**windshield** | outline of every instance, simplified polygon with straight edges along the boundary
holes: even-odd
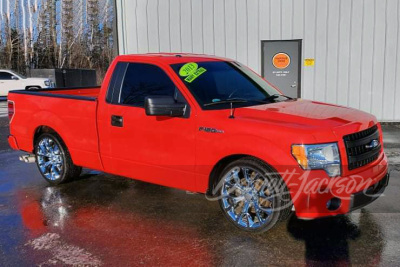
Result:
[[[26,79],[26,77],[22,75],[21,74],[14,71],[13,70],[13,74],[14,74],[20,78],[22,79]]]
[[[225,109],[230,108],[231,102],[234,101],[236,107],[241,107],[255,105],[260,105],[260,103],[267,103],[276,102],[275,98],[270,96],[276,95],[280,93],[260,77],[247,68],[235,62],[214,61],[212,62],[196,62],[176,64],[170,65],[175,72],[185,84],[203,109]]]

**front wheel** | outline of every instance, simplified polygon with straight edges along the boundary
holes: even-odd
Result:
[[[60,137],[55,134],[45,133],[40,136],[37,140],[35,146],[35,152],[37,165],[41,174],[45,180],[49,182],[50,184],[55,185],[67,182],[80,175],[82,168],[74,165],[67,149],[62,142]]]
[[[286,219],[291,212],[292,206],[288,189],[279,174],[278,174],[266,164],[259,160],[252,158],[244,158],[235,161],[230,164],[224,169],[220,178],[219,187],[219,203],[222,210],[227,219],[237,227],[243,230],[251,232],[264,232],[270,229],[280,220]]]

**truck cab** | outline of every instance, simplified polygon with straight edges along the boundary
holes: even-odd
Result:
[[[374,201],[383,192],[389,181],[387,158],[384,153],[381,127],[374,116],[351,108],[284,96],[279,90],[242,64],[233,60],[202,55],[184,54],[121,55],[115,59],[108,71],[101,87],[45,90],[39,92],[13,91],[9,96],[10,130],[9,142],[12,148],[29,152],[23,160],[36,162],[43,177],[52,184],[67,182],[79,174],[82,167],[89,168],[161,185],[205,194],[208,199],[218,201],[225,217],[241,230],[253,232],[266,231],[289,216],[293,210],[298,217],[308,219],[345,214]]]

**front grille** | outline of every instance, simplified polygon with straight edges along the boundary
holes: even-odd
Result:
[[[364,166],[378,159],[381,149],[381,145],[379,142],[379,133],[377,125],[376,125],[368,129],[348,135],[343,137],[346,148],[347,155],[348,161],[348,169],[351,170]],[[374,140],[378,140],[378,145],[374,147],[370,147]]]

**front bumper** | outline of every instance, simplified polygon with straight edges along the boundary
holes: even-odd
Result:
[[[375,184],[366,190],[359,192],[356,193],[352,195],[351,202],[350,211],[353,211],[361,208],[371,203],[377,199],[385,190],[388,185],[390,177],[390,173],[387,173],[382,180]]]
[[[346,177],[326,178],[317,178],[327,176],[320,173],[311,171],[309,176],[302,181],[302,185],[290,191],[297,217],[304,219],[312,219],[346,214],[352,211],[360,208],[370,203],[378,198],[384,191],[389,181],[388,164],[386,156],[383,152],[379,159],[374,163],[365,168],[359,173]],[[330,203],[335,203],[334,207],[330,206]],[[328,181],[325,183],[322,181]]]

